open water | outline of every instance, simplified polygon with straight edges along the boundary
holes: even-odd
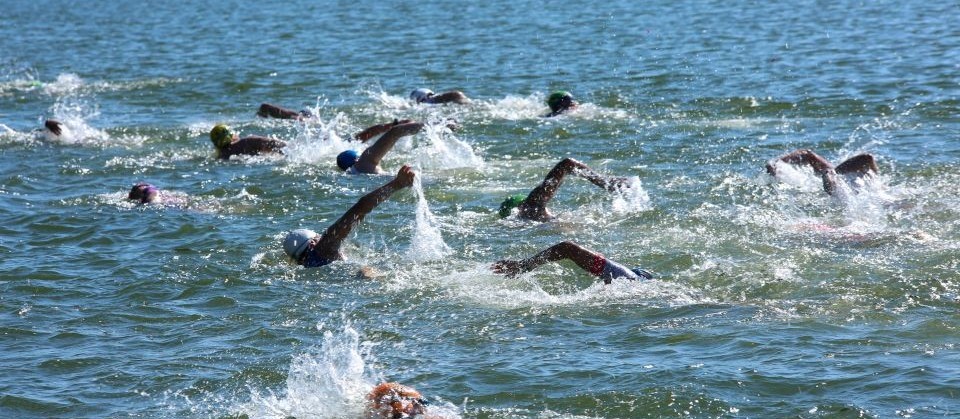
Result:
[[[0,417],[287,418],[362,418],[364,393],[379,380],[401,381],[425,393],[432,413],[449,418],[821,417],[960,417],[960,77],[960,8],[954,1],[805,1],[601,2],[481,1],[246,1],[149,2],[6,0],[0,16]],[[348,240],[346,261],[317,269],[302,269],[285,260],[279,241],[292,228],[322,229],[389,176],[345,176],[332,163],[353,132],[397,117],[428,122],[425,131],[401,141],[383,163],[390,174],[406,163],[416,166],[421,186],[400,192],[370,215]],[[574,240],[616,260],[657,272],[656,280],[603,285],[568,262],[548,265],[514,280],[495,275],[487,267],[500,258],[527,256],[560,240]],[[496,217],[503,197],[529,191],[564,157],[577,158],[605,174],[634,177],[631,192],[611,195],[578,178],[567,179],[551,206],[558,220],[540,224]],[[835,163],[862,151],[876,155],[881,174],[840,199],[828,197],[811,171],[785,168],[779,181],[764,174],[764,162],[797,148],[812,148]],[[286,155],[216,160],[207,133],[215,123],[228,123],[242,134],[272,135],[290,143]],[[406,95],[417,87],[463,90],[474,102],[465,106],[415,106]],[[574,114],[546,120],[544,98],[555,89],[569,89],[584,105]],[[254,112],[262,101],[315,112],[307,122],[256,119]],[[153,182],[169,199],[165,205],[134,206],[124,199],[132,183]],[[61,140],[48,140],[38,131],[46,117],[62,120],[69,131]],[[355,277],[359,267],[371,266],[382,275],[373,281]],[[450,118],[464,126],[455,133],[442,128]]]

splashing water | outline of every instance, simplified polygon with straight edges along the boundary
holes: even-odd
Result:
[[[428,141],[426,145],[415,148],[412,152],[412,159],[415,164],[421,167],[433,169],[473,168],[480,169],[485,165],[483,159],[476,155],[470,145],[454,136],[448,125],[448,120],[438,122],[429,122],[425,124],[422,133]]]
[[[289,142],[285,152],[287,160],[292,163],[330,165],[332,166],[336,155],[345,150],[358,147],[357,143],[350,141],[350,135],[341,136],[338,132],[345,132],[347,128],[347,116],[340,112],[326,121],[319,115],[319,109],[316,109],[310,123],[304,125],[301,131],[293,141]]]
[[[431,261],[441,259],[451,253],[451,249],[443,240],[438,227],[438,222],[430,210],[423,191],[420,176],[416,176],[412,189],[417,198],[416,219],[413,238],[406,256],[410,259],[416,261]]]
[[[249,402],[236,409],[252,418],[282,418],[286,417],[309,418],[330,418],[363,417],[365,395],[378,378],[365,376],[365,371],[370,374],[360,351],[359,333],[347,325],[340,333],[324,332],[323,341],[318,353],[307,353],[295,356],[290,365],[286,382],[285,394],[277,395],[270,391],[264,395],[255,390]]]
[[[61,135],[55,135],[51,132],[44,130],[44,136],[47,140],[67,144],[101,144],[109,140],[109,135],[105,132],[92,127],[87,124],[88,120],[96,119],[99,115],[99,109],[82,98],[76,97],[66,97],[58,100],[51,108],[53,118],[61,123]]]
[[[652,209],[650,199],[647,193],[643,188],[640,180],[638,176],[634,176],[627,179],[623,186],[619,188],[613,193],[612,208],[614,213],[619,214],[631,213],[645,211]]]

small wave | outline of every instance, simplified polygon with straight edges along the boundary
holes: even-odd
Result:
[[[107,81],[89,82],[74,73],[64,73],[58,75],[55,80],[48,82],[33,80],[29,81],[33,88],[38,88],[45,94],[52,96],[81,95],[98,93],[135,90],[162,87],[169,84],[180,83],[183,79],[173,78],[156,78],[140,80],[122,81]]]

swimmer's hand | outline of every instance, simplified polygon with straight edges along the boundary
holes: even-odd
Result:
[[[415,173],[412,168],[408,165],[404,165],[399,171],[393,182],[401,188],[404,188],[412,186],[414,181]]]
[[[45,127],[50,130],[53,134],[58,136],[62,134],[61,125],[60,121],[49,119],[44,122]]]
[[[522,265],[521,261],[507,260],[501,260],[494,263],[491,267],[491,269],[494,273],[506,275],[508,277],[514,277],[522,273]]]

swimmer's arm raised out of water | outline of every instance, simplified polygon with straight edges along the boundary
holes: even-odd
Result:
[[[822,179],[824,189],[828,194],[833,195],[836,190],[836,186],[835,171],[833,165],[823,157],[808,149],[800,149],[792,152],[778,158],[777,160],[790,164],[799,165],[809,165]],[[767,162],[766,169],[769,175],[776,176],[776,171],[775,162]]]
[[[394,119],[394,121],[383,124],[373,125],[354,135],[355,139],[361,142],[365,142],[372,138],[389,131],[393,127],[397,125],[413,122],[412,120],[400,120]]]
[[[417,122],[407,122],[405,123],[399,123],[391,127],[372,145],[365,150],[358,159],[354,167],[357,172],[364,173],[380,173],[379,165],[384,156],[391,150],[399,138],[419,132],[425,124]]]
[[[548,262],[569,259],[585,271],[592,272],[594,260],[600,255],[571,241],[563,241],[552,246],[527,259],[519,260],[501,260],[490,266],[494,273],[503,274],[509,277],[514,277],[520,274],[531,271]]]
[[[340,248],[343,242],[354,228],[374,209],[389,198],[392,194],[398,190],[409,187],[413,184],[415,173],[410,166],[404,165],[399,171],[396,177],[382,186],[362,197],[322,234],[317,245],[321,252],[321,256],[332,260],[340,259]]]
[[[521,211],[524,211],[523,205],[544,207],[554,196],[557,190],[562,183],[565,176],[570,173],[575,174],[608,191],[614,191],[626,183],[626,178],[618,177],[609,177],[598,174],[585,164],[571,158],[565,158],[555,166],[547,175],[542,183],[532,190],[524,202],[521,206]]]

